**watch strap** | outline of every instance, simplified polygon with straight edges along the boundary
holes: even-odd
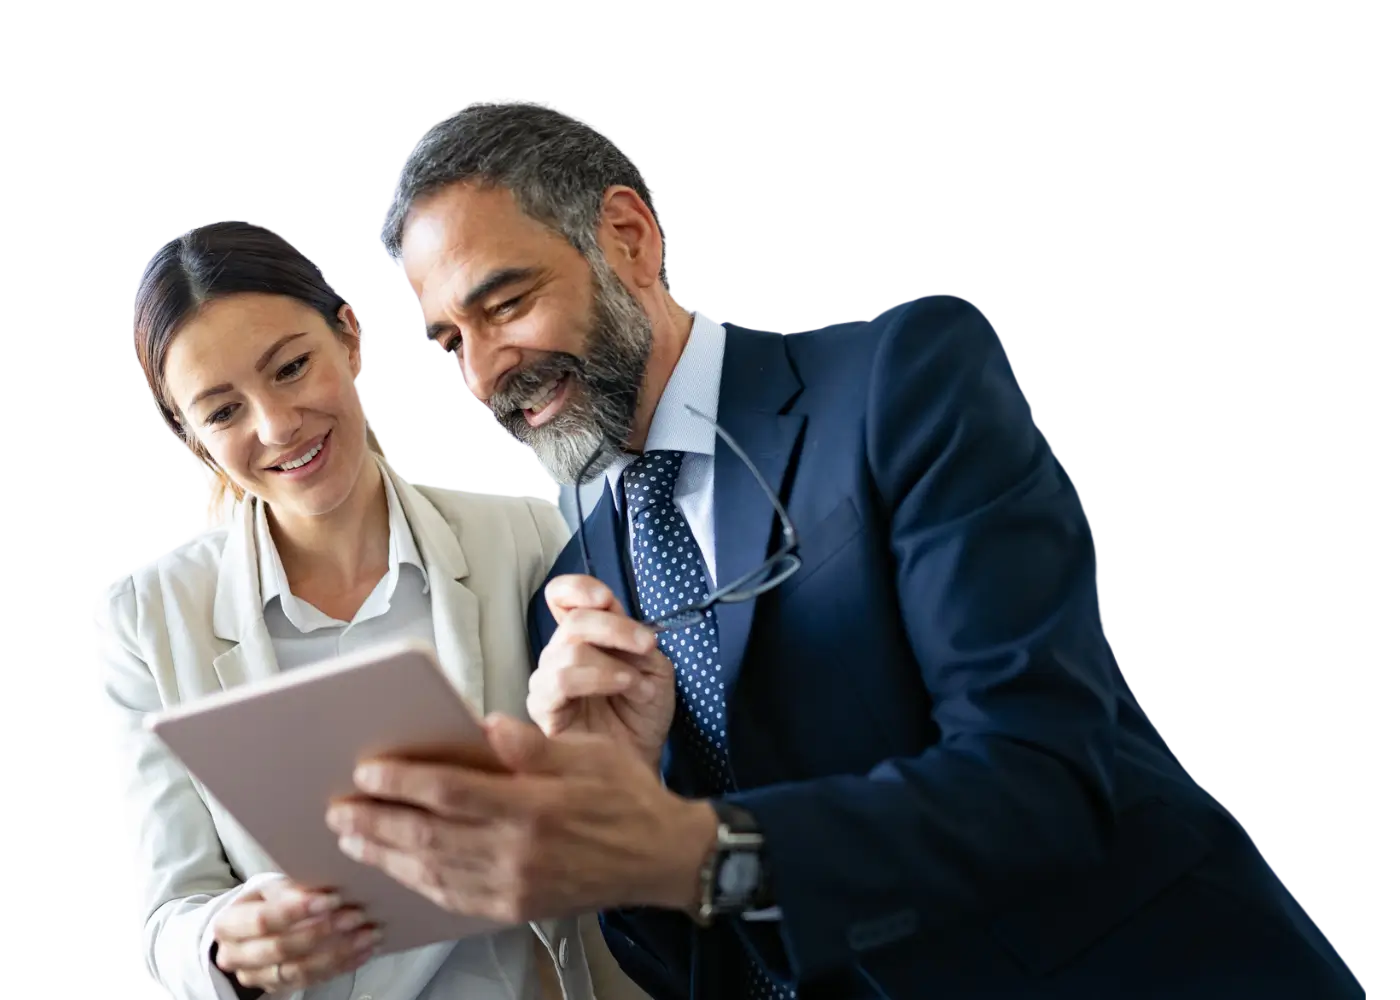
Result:
[[[703,864],[700,873],[701,900],[694,919],[702,926],[709,926],[717,916],[731,914],[768,906],[766,867],[763,862],[763,838],[755,818],[745,810],[721,799],[714,799],[709,801],[716,814],[719,826],[715,846]],[[759,878],[754,890],[741,898],[725,898],[719,887],[720,870],[728,857],[736,853],[750,853],[758,863]]]

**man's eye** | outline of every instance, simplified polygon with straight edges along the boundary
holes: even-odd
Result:
[[[491,314],[494,319],[501,319],[505,318],[519,305],[524,296],[518,296],[499,304],[491,309]]]
[[[455,334],[443,341],[443,349],[449,353],[459,353],[463,342],[460,334]]]

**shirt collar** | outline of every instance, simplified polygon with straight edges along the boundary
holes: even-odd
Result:
[[[726,335],[724,327],[695,311],[687,342],[670,376],[652,419],[644,451],[672,450],[690,454],[714,456],[716,435],[712,425],[689,412],[686,407],[692,407],[713,420],[717,417]],[[607,480],[616,500],[623,471],[639,456],[624,452],[606,470]]]
[[[334,622],[329,617],[318,613],[314,616],[299,614],[303,607],[308,611],[317,611],[303,601],[286,599],[292,597],[284,566],[271,535],[266,512],[266,504],[259,500],[256,504],[254,531],[258,560],[259,582],[262,605],[265,610],[274,600],[279,600],[284,614],[303,632]],[[423,592],[428,593],[427,574],[398,494],[384,466],[379,463],[388,503],[389,528],[388,581],[383,593],[392,595],[397,585],[400,567],[406,565],[415,567],[423,580]]]

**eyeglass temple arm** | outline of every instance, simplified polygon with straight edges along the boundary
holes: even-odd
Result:
[[[776,553],[761,566],[710,595],[711,603],[723,596],[733,592],[768,568],[775,559],[795,551],[797,544],[796,532],[785,509],[776,494],[744,450],[723,427],[707,415],[686,403],[686,409],[709,424],[746,466],[775,510],[782,526],[785,541],[784,552]],[[574,483],[576,514],[579,524],[578,532],[581,557],[585,574],[592,576],[591,561],[587,546],[581,498],[581,485],[587,480],[589,472],[604,450],[601,443],[584,465]]]
[[[746,466],[758,483],[779,516],[788,545],[795,545],[795,529],[778,497],[742,447],[738,445],[731,435],[714,420],[694,407],[687,404],[686,409],[710,424]]]

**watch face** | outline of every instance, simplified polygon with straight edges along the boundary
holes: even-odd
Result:
[[[726,855],[719,866],[716,876],[716,886],[719,891],[719,895],[725,898],[745,898],[757,891],[761,875],[761,864],[758,855],[749,851],[736,851]]]

